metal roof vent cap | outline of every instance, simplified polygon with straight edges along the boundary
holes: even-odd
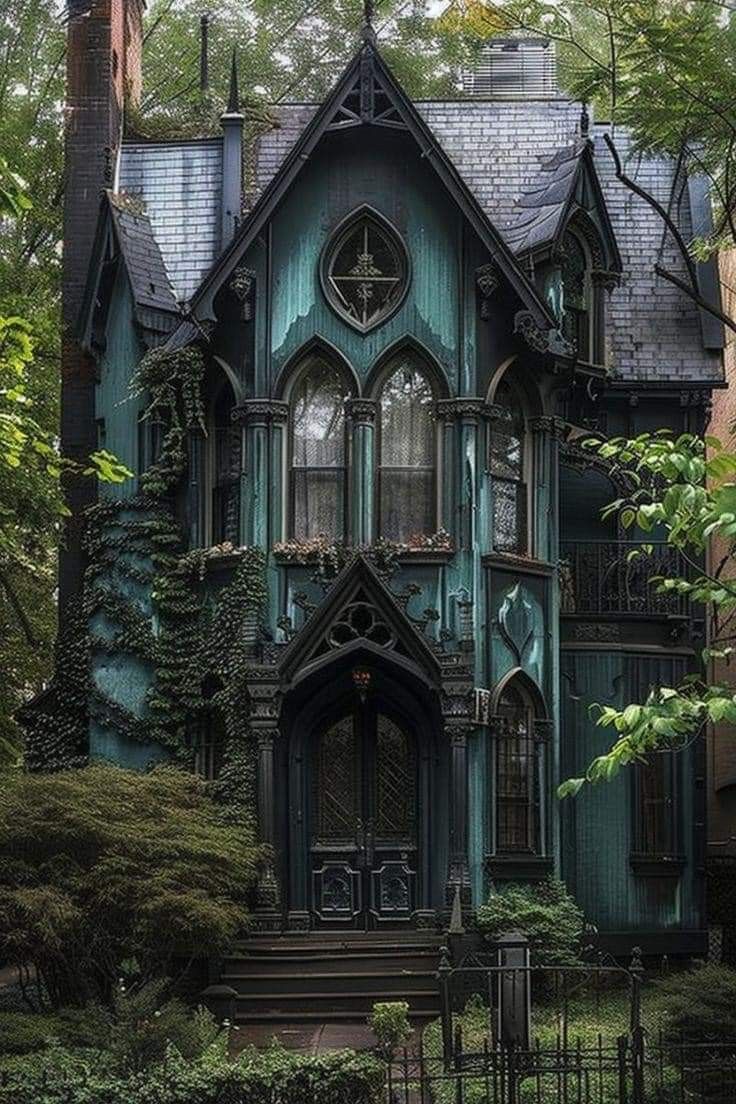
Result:
[[[482,98],[507,99],[535,99],[560,97],[560,91],[558,87],[555,44],[547,38],[495,38],[483,46],[476,67],[463,73],[463,89],[466,95]]]

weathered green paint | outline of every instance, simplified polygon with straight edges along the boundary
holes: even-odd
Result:
[[[698,928],[692,829],[692,787],[686,783],[680,786],[681,849],[687,863],[683,877],[653,878],[634,873],[630,866],[635,811],[633,807],[634,779],[631,768],[610,783],[588,789],[573,802],[566,802],[563,811],[562,873],[591,922],[608,931]],[[687,665],[683,658],[625,653],[608,650],[564,651],[562,659],[563,688],[562,709],[562,776],[578,776],[595,756],[610,747],[611,730],[596,727],[590,708],[595,702],[622,708],[631,698],[633,685],[661,682],[671,686],[686,673]],[[686,752],[680,764],[686,778],[693,775],[693,751]]]
[[[129,282],[124,267],[119,265],[107,320],[105,351],[100,359],[99,380],[96,391],[96,406],[99,424],[104,428],[104,437],[99,443],[113,454],[133,472],[138,471],[138,419],[143,404],[141,400],[131,398],[130,381],[144,351],[135,330],[133,314],[133,301]],[[124,482],[106,486],[106,494],[116,498],[130,497],[137,492],[137,479],[129,479]]]

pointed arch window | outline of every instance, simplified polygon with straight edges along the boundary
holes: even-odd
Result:
[[[569,228],[563,236],[561,252],[562,306],[563,332],[575,348],[578,358],[585,361],[592,361],[594,357],[593,325],[594,315],[593,290],[589,252],[581,237]]]
[[[399,306],[408,287],[409,269],[408,255],[400,237],[388,221],[373,213],[365,211],[350,218],[336,233],[324,254],[321,273],[324,292],[333,309],[354,327],[364,332],[386,320]]]
[[[389,366],[379,397],[380,422],[378,482],[380,536],[395,541],[406,542],[415,534],[433,533],[437,527],[436,478],[436,428],[434,416],[435,396],[427,374],[418,357],[408,353],[394,359]]]
[[[209,544],[214,546],[226,542],[239,545],[240,513],[240,485],[242,448],[240,427],[231,421],[236,399],[231,384],[224,379],[215,394],[209,411],[207,468],[208,472],[208,493],[205,505]]]
[[[494,851],[498,854],[542,854],[542,786],[544,742],[539,738],[535,716],[531,701],[514,679],[504,689],[499,700],[494,725],[491,771],[495,787],[494,830]]]
[[[488,467],[491,481],[491,524],[493,549],[500,552],[522,554],[527,551],[527,487],[525,475],[525,421],[520,399],[507,380],[502,380],[495,394],[490,436]]]
[[[291,393],[291,470],[290,489],[291,511],[291,535],[299,539],[307,539],[322,535],[332,539],[341,539],[345,536],[346,446],[345,403],[350,393],[338,368],[324,356],[314,356],[297,373],[296,381]]]

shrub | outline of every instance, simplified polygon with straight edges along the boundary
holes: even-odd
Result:
[[[721,1040],[731,1042],[736,1040],[736,970],[715,963],[711,963],[657,980],[653,984],[660,998],[665,1015],[664,1035],[670,1041],[682,1039],[687,1042],[696,1043]]]
[[[259,854],[249,830],[225,823],[203,780],[172,767],[160,767],[146,774],[96,763],[84,769],[47,775],[7,775],[0,796],[0,957],[13,964],[33,963],[43,992],[54,1007],[109,1000],[123,959],[137,960],[143,979],[165,974],[173,955],[218,955],[247,921],[246,895],[254,882]]]
[[[572,897],[567,893],[564,883],[555,878],[533,885],[510,885],[491,895],[487,904],[477,910],[477,925],[487,940],[493,940],[506,932],[523,931],[529,939],[532,965],[565,967],[579,964],[579,953],[584,921],[583,913]]]
[[[233,1063],[215,1046],[194,1061],[185,1059],[171,1047],[162,1063],[145,1071],[125,1076],[110,1069],[103,1056],[90,1051],[54,1050],[41,1057],[31,1056],[24,1069],[9,1071],[0,1082],[0,1104],[64,1104],[81,1100],[88,1104],[242,1104],[381,1104],[384,1090],[384,1067],[373,1056],[346,1051],[314,1056],[295,1054],[276,1046],[263,1053],[249,1048]]]
[[[61,1026],[56,1016],[34,1014],[26,1012],[0,1012],[0,1054],[26,1054],[43,1049],[51,1039],[59,1039]]]
[[[114,992],[111,1005],[91,1004],[82,1009],[63,1009],[59,1017],[62,1026],[61,1037],[64,1042],[75,1046],[104,1051],[109,1055],[112,1069],[122,1073],[137,1072],[162,1061],[169,1046],[173,1046],[180,1055],[187,1059],[197,1058],[219,1041],[224,1050],[227,1045],[227,1033],[221,1030],[210,1013],[202,1008],[193,1011],[177,998],[165,998],[169,983],[166,979],[155,979],[136,989],[129,989],[121,982]]]
[[[374,1004],[367,1023],[376,1037],[379,1051],[387,1061],[391,1058],[396,1048],[408,1042],[412,1032],[408,1017],[409,1006],[407,1002],[402,1001],[380,1002]]]

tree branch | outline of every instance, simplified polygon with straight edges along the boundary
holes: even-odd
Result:
[[[685,294],[692,302],[715,318],[736,334],[736,321],[721,311],[702,297],[700,293],[687,283],[659,265],[655,265],[655,272],[658,276],[672,284]]]

